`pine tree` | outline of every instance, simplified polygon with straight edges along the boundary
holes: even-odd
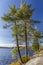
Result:
[[[22,40],[25,40],[25,43],[26,43],[26,56],[28,61],[28,47],[27,46],[28,46],[28,44],[27,41],[30,40],[28,38],[29,37],[29,34],[31,32],[32,35],[32,32],[33,32],[32,26],[31,26],[33,24],[39,23],[39,21],[36,21],[31,19],[31,16],[32,16],[34,9],[31,9],[31,4],[30,5],[27,5],[26,3],[23,3],[22,6],[20,8],[18,8],[14,5],[9,8],[9,10],[7,14],[4,14],[4,16],[1,18],[9,24],[4,26],[6,28],[6,27],[10,27],[12,29],[12,34],[13,36],[16,37],[16,44],[17,44],[18,52],[19,53],[19,57],[20,57],[21,61],[23,63],[22,58],[21,58],[21,54],[20,54],[19,45],[18,45],[19,44],[18,41],[19,41],[19,37],[21,37],[22,38]],[[27,40],[28,39],[28,40]]]

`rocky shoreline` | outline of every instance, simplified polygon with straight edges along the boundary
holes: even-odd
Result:
[[[43,65],[43,51],[41,51],[38,56],[32,59],[25,64],[26,65]]]

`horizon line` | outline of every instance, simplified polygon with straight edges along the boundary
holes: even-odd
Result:
[[[17,47],[17,45],[15,44],[0,44],[0,48],[10,48]],[[18,45],[24,47],[26,46],[24,45]]]

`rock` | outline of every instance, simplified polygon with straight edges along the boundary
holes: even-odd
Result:
[[[32,59],[28,62],[27,61],[26,65],[37,65],[40,59],[40,57],[39,57]]]
[[[41,52],[40,52],[39,56],[35,58],[32,59],[25,64],[28,65],[43,65],[43,51]]]

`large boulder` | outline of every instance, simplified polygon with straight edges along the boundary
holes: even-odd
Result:
[[[43,57],[39,57],[32,59],[25,64],[27,65],[43,65]]]

